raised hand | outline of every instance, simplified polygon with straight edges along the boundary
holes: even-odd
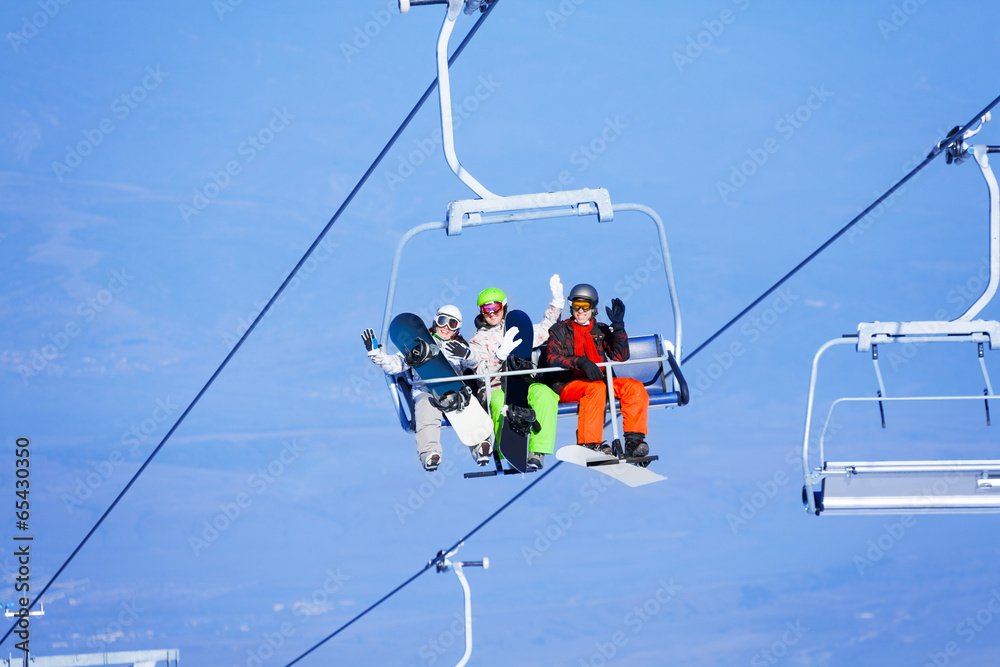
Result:
[[[616,298],[612,300],[611,307],[606,307],[606,311],[612,328],[617,331],[624,329],[624,325],[625,305],[620,299]]]
[[[376,339],[374,331],[372,328],[366,328],[361,335],[362,339],[369,354],[378,349],[379,345]]]
[[[564,289],[558,274],[554,274],[550,279],[550,287],[552,298],[552,305],[557,306],[561,309],[565,304]]]
[[[497,358],[501,361],[505,361],[513,350],[521,343],[521,339],[517,337],[519,331],[517,327],[510,327],[506,332],[499,348],[496,353]]]

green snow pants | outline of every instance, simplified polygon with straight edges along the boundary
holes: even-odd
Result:
[[[540,427],[539,433],[531,432],[529,439],[529,451],[544,454],[552,454],[554,450],[559,397],[549,386],[541,383],[533,383],[529,386],[528,397],[528,404],[535,411],[536,420]],[[496,439],[499,440],[503,421],[502,409],[504,404],[505,397],[502,389],[497,388],[491,390],[490,409],[494,424]]]

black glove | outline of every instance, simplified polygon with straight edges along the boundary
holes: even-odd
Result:
[[[595,362],[586,357],[580,357],[577,363],[578,368],[584,372],[589,381],[602,381],[606,378],[600,367],[597,366]]]
[[[624,330],[624,323],[625,305],[620,299],[616,298],[612,300],[610,307],[606,307],[606,311],[612,328],[615,331],[619,331]]]
[[[371,352],[379,347],[379,345],[375,337],[374,329],[368,328],[362,332],[361,336],[367,351]]]
[[[452,340],[445,343],[445,347],[448,352],[454,356],[463,359],[468,359],[471,354],[471,350],[460,342]]]

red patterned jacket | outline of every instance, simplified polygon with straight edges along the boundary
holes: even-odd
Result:
[[[568,368],[567,373],[547,373],[540,376],[557,393],[561,393],[563,388],[572,380],[586,380],[586,374],[577,366],[581,357],[575,354],[574,328],[573,318],[569,318],[558,322],[550,328],[546,352],[542,360],[543,366]],[[627,335],[624,329],[615,332],[608,325],[592,320],[591,333],[595,347],[603,360],[622,361],[628,360],[630,355]]]

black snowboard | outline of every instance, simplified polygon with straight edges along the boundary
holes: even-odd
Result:
[[[499,451],[512,467],[522,473],[527,471],[528,441],[533,421],[523,419],[530,409],[528,402],[528,391],[530,383],[530,376],[526,374],[506,377],[504,382],[505,402],[503,423],[498,444]],[[514,310],[508,313],[505,320],[507,330],[517,326],[520,343],[510,355],[505,363],[504,371],[530,368],[533,338],[533,327],[530,317],[522,311]]]

